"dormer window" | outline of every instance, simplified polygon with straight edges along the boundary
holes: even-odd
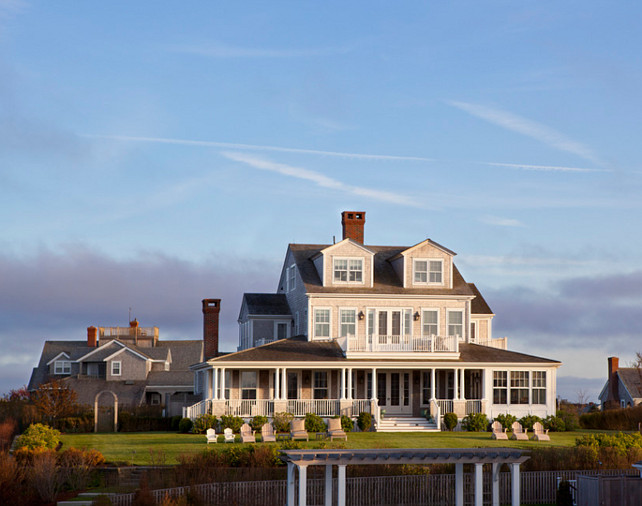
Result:
[[[333,279],[335,283],[363,283],[363,259],[360,258],[356,259],[352,258],[348,259],[344,258],[335,258],[333,268]]]
[[[439,259],[415,259],[413,262],[413,276],[414,284],[443,284],[443,260]]]
[[[71,373],[71,362],[67,360],[56,360],[54,364],[54,374],[58,375],[69,374]]]

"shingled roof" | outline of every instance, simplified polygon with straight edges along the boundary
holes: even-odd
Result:
[[[288,304],[286,295],[282,293],[245,293],[243,297],[243,301],[246,305],[248,314],[253,315],[280,315],[290,315],[290,309]]]
[[[628,391],[632,398],[642,398],[642,371],[634,366],[630,368],[619,368],[617,373],[621,381]]]
[[[408,249],[407,247],[391,246],[364,246],[374,253],[374,287],[334,286],[324,287],[311,258],[330,245],[295,244],[290,244],[289,247],[292,252],[300,274],[307,292],[312,293],[385,294],[449,295],[460,295],[469,296],[474,295],[473,291],[453,263],[453,288],[420,287],[404,288],[390,261],[395,256]]]
[[[474,293],[475,297],[472,301],[471,306],[471,314],[494,314],[474,283],[468,283],[468,285]]]

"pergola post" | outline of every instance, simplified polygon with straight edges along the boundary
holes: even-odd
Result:
[[[520,506],[520,463],[511,463],[511,506]]]
[[[492,466],[491,476],[492,480],[492,506],[499,506],[500,476],[500,472],[501,464],[493,463]]]
[[[455,506],[464,506],[464,480],[463,463],[455,463]]]
[[[332,464],[325,465],[325,506],[332,506],[333,499],[332,478]]]
[[[337,502],[338,506],[346,506],[346,464],[341,465],[341,463],[338,467],[338,500]]]
[[[483,506],[483,463],[475,463],[474,472],[474,506]]]
[[[298,465],[299,471],[299,506],[306,506],[307,502],[307,465]]]
[[[287,462],[287,491],[286,506],[295,506],[295,465],[291,462]]]

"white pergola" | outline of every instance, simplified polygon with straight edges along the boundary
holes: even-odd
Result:
[[[338,506],[346,506],[346,469],[347,465],[402,464],[424,465],[449,463],[455,465],[456,474],[455,491],[455,506],[464,506],[464,464],[474,464],[474,506],[483,506],[483,464],[491,464],[492,496],[492,506],[499,506],[499,472],[502,464],[508,464],[511,469],[511,506],[520,506],[520,464],[530,458],[520,450],[505,448],[466,448],[464,449],[375,449],[353,450],[283,450],[282,458],[287,464],[287,506],[295,506],[295,468],[297,468],[299,481],[298,506],[306,506],[307,476],[307,467],[312,465],[325,466],[325,506],[332,506],[334,493],[332,487],[333,466],[338,466]]]

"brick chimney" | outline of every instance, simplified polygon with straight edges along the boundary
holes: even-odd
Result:
[[[341,215],[342,219],[343,235],[343,239],[349,238],[363,245],[364,243],[365,212],[349,211],[344,211]]]
[[[619,357],[608,357],[608,379],[609,385],[607,397],[607,402],[612,403],[610,402],[618,403],[613,407],[620,407],[619,400],[619,382],[617,372],[619,368]]]
[[[206,299],[202,300],[203,320],[204,361],[218,356],[219,332],[219,321],[220,305],[221,299]]]
[[[96,347],[97,345],[97,337],[98,331],[97,327],[91,326],[87,328],[87,346],[90,347]]]

